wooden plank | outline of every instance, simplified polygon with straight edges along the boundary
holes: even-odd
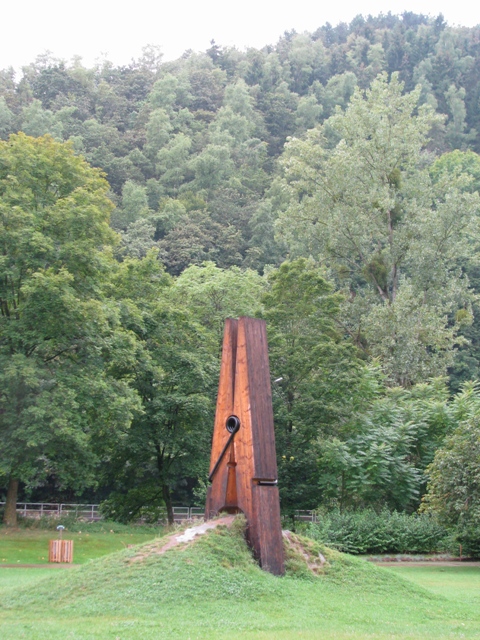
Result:
[[[243,317],[237,321],[230,319],[226,320],[222,354],[222,360],[211,456],[210,471],[212,483],[207,493],[206,518],[210,518],[221,511],[236,512],[241,511],[245,514],[248,524],[247,535],[255,554],[263,568],[278,576],[284,573],[284,565],[278,487],[274,485],[261,485],[259,481],[276,482],[277,472],[269,365],[265,321]],[[227,418],[232,415],[237,416],[240,421],[240,427],[229,443],[230,433],[226,428]]]
[[[51,562],[57,562],[58,555],[58,551],[57,547],[59,541],[57,540],[50,540],[49,543],[49,556],[48,561]]]
[[[238,320],[229,318],[225,322],[221,364],[212,445],[210,465],[210,473],[212,472],[217,461],[229,438],[230,434],[225,427],[227,418],[233,413],[234,380],[236,361]],[[215,474],[215,480],[209,488],[207,492],[205,515],[207,519],[214,517],[225,504],[225,499],[228,483],[228,451],[226,457],[221,463]]]
[[[236,469],[237,465],[235,453],[235,443],[231,442],[230,449],[227,465],[227,484],[225,498],[225,507],[228,509],[238,509],[238,495],[236,481]]]
[[[49,562],[58,563],[73,563],[73,540],[65,540],[55,539],[49,541]]]
[[[241,426],[235,437],[235,447],[237,463],[237,485],[238,505],[249,521],[252,515],[252,506],[251,485],[253,474],[253,447],[250,408],[247,352],[244,319],[240,318],[238,323],[236,364],[235,375],[234,414],[239,417]]]
[[[251,415],[252,440],[254,449],[254,471],[252,477],[267,480],[277,480],[277,470],[272,400],[266,329],[266,323],[262,320],[250,318],[243,318],[239,321],[244,324],[248,365],[250,411]]]
[[[219,384],[216,408],[210,466],[210,472],[211,472],[219,455],[227,441],[230,435],[225,426],[226,420],[232,413],[233,407],[235,366],[236,364],[237,340],[238,321],[229,317],[225,323]]]
[[[252,546],[262,568],[275,575],[284,575],[284,554],[280,512],[278,487],[261,485],[253,483],[252,490],[253,512],[249,528],[249,536]]]

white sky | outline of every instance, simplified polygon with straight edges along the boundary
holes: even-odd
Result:
[[[33,61],[37,55],[49,50],[57,57],[69,60],[76,54],[81,56],[85,65],[90,66],[104,53],[114,64],[125,64],[140,56],[142,47],[148,44],[160,45],[166,60],[177,58],[187,49],[204,52],[213,38],[220,45],[236,46],[241,49],[248,46],[259,48],[267,44],[274,44],[285,30],[312,31],[329,21],[333,26],[342,21],[348,22],[357,14],[401,13],[405,10],[435,16],[442,12],[449,25],[473,26],[480,23],[480,4],[473,0],[362,0],[335,0],[328,2],[301,0],[242,0],[233,3],[222,0],[137,0],[133,2],[114,0],[5,0],[1,13],[2,26],[0,40],[0,69],[12,66],[17,69]]]

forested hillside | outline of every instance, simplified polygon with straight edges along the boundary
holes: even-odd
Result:
[[[427,484],[426,468],[467,419],[475,421],[480,401],[476,380],[480,371],[480,281],[478,261],[480,198],[480,28],[449,27],[443,19],[407,13],[355,19],[349,24],[325,25],[309,33],[286,32],[276,45],[243,51],[214,44],[204,53],[187,52],[177,60],[163,63],[159,48],[146,47],[141,58],[122,68],[103,60],[89,70],[77,59],[68,63],[44,54],[17,76],[11,68],[0,72],[0,182],[2,246],[0,428],[6,445],[0,464],[0,483],[23,496],[97,496],[113,516],[127,519],[177,501],[203,501],[223,319],[228,315],[256,314],[268,320],[272,374],[283,381],[273,388],[283,511],[323,506],[417,509]],[[71,455],[77,472],[65,465],[65,446]]]
[[[0,82],[0,136],[21,130],[32,137],[50,133],[56,140],[70,140],[89,163],[104,170],[117,205],[112,224],[124,234],[124,254],[138,255],[157,242],[168,271],[177,276],[187,265],[212,258],[220,268],[238,265],[262,269],[265,264],[279,264],[288,249],[275,242],[271,229],[282,202],[278,188],[269,193],[278,170],[276,162],[288,136],[299,136],[330,117],[338,106],[345,109],[356,87],[365,89],[380,72],[398,72],[406,92],[421,87],[420,104],[426,103],[445,116],[445,122],[435,130],[429,148],[435,155],[456,149],[480,151],[479,98],[479,29],[448,28],[441,16],[434,20],[416,14],[357,18],[350,24],[326,25],[309,34],[286,33],[275,46],[244,52],[214,45],[204,54],[189,52],[174,62],[162,63],[159,51],[147,47],[142,58],[120,69],[105,60],[92,70],[83,67],[80,60],[67,63],[43,55],[24,70],[24,76],[16,81],[12,70],[3,70]]]

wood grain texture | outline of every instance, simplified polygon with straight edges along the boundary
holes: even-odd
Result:
[[[215,471],[207,494],[206,515],[207,520],[222,511],[233,513],[241,511],[245,514],[248,524],[248,539],[262,568],[280,576],[284,571],[284,565],[278,487],[258,484],[259,480],[276,482],[277,470],[268,353],[265,321],[243,317],[238,320],[228,319],[225,324],[220,378],[211,455],[210,472]],[[217,463],[231,435],[226,428],[227,417],[236,415],[240,421],[240,427],[218,465]]]
[[[249,381],[248,383],[253,445],[254,449],[254,477],[259,479],[272,480],[277,479],[277,469],[271,388],[266,329],[266,322],[250,318],[243,318],[248,367],[247,368]]]
[[[210,467],[211,473],[230,435],[225,427],[226,420],[233,412],[235,362],[236,358],[238,321],[234,319],[228,318],[225,323],[219,384],[212,444]],[[225,461],[220,465],[216,473],[214,480],[208,490],[207,495],[205,517],[209,519],[215,516],[225,504],[228,478],[228,469]]]
[[[73,563],[73,540],[55,539],[49,541],[49,562],[58,563]]]
[[[252,489],[253,515],[249,528],[249,535],[254,552],[258,558],[261,568],[275,575],[284,575],[284,557],[278,487],[259,485],[254,483]]]

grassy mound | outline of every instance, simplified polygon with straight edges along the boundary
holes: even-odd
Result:
[[[477,612],[432,594],[384,569],[322,547],[316,542],[292,535],[286,540],[287,576],[278,578],[259,570],[244,540],[242,522],[238,519],[230,529],[219,527],[189,544],[158,554],[166,539],[122,551],[70,570],[59,572],[33,586],[12,590],[0,606],[0,623],[3,639],[27,637],[33,639],[74,637],[83,639],[114,638],[123,640],[157,638],[223,638],[233,636],[240,638],[422,638],[457,637],[477,637],[480,632],[480,617]]]

